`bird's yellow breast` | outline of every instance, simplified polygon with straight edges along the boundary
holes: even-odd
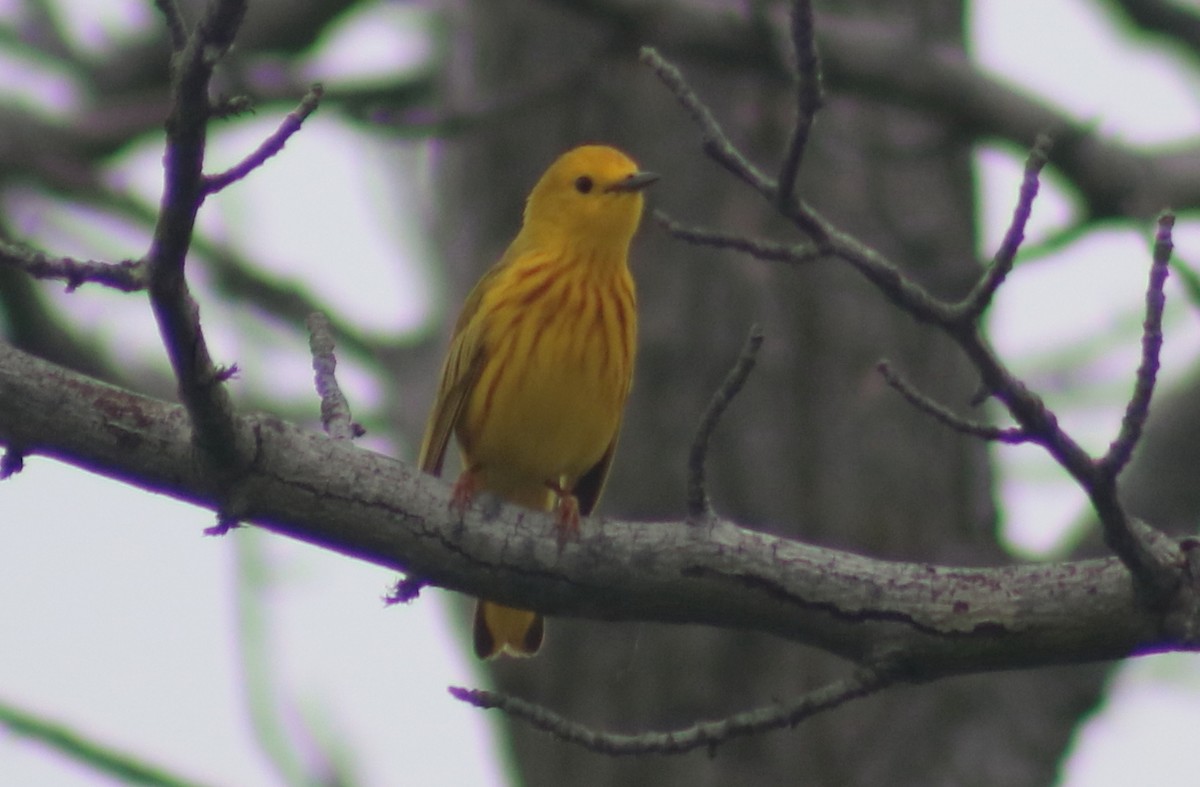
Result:
[[[481,333],[489,338],[483,350],[488,360],[470,396],[457,432],[468,466],[478,466],[492,488],[538,488],[563,482],[568,486],[600,460],[615,437],[632,378],[636,333],[636,314],[633,284],[623,260],[610,266],[577,259],[563,261],[530,255],[503,272],[508,281],[499,282],[485,298],[504,299],[507,303],[482,303],[479,312],[506,324],[489,324]]]

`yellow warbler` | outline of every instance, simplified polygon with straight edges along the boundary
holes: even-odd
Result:
[[[588,144],[563,153],[541,177],[527,200],[522,228],[501,258],[472,289],[457,322],[418,459],[422,469],[439,476],[451,432],[458,438],[463,469],[454,489],[454,505],[465,507],[478,490],[488,490],[515,504],[558,513],[560,538],[577,532],[580,514],[589,515],[598,500],[613,457],[626,398],[631,384],[636,342],[636,297],[627,264],[628,249],[644,209],[641,190],[658,179],[615,148]],[[541,645],[545,627],[541,614],[480,600],[476,606],[473,631],[475,653],[482,659],[500,654],[533,655]]]

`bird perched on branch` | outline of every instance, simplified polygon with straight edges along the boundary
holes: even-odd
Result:
[[[642,190],[658,179],[621,152],[608,146],[584,145],[564,153],[545,172],[527,199],[522,227],[502,257],[472,289],[458,318],[420,451],[419,464],[424,471],[440,475],[449,438],[453,432],[461,449],[463,469],[454,487],[453,504],[464,509],[478,490],[490,491],[517,505],[556,513],[560,540],[578,533],[580,515],[589,515],[600,496],[615,450],[625,402],[630,389],[636,349],[636,294],[627,264],[629,247],[643,212]],[[541,614],[481,600],[476,603],[473,631],[475,653],[480,657],[536,654],[545,633]]]

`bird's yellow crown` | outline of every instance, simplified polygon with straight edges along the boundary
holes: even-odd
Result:
[[[608,252],[623,255],[638,226],[643,208],[642,188],[657,179],[656,175],[639,171],[637,163],[615,148],[599,145],[584,145],[566,152],[553,163],[534,187],[526,203],[520,239],[540,247],[572,248],[589,255]]]

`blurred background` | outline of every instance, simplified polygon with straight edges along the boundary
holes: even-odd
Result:
[[[465,602],[433,589],[408,606],[384,608],[390,573],[246,528],[219,539],[201,536],[212,514],[35,455],[0,488],[0,784],[122,784],[19,732],[29,715],[203,785],[679,784],[1101,785],[1190,783],[1190,742],[1200,718],[1200,669],[1185,655],[972,677],[886,692],[783,731],[676,758],[604,759],[453,701],[446,685],[497,686],[599,727],[629,731],[669,728],[790,697],[847,672],[849,664],[766,636],[683,627],[554,620],[543,656],[483,667],[468,657]],[[254,0],[235,48],[216,73],[218,94],[252,96],[256,111],[211,124],[207,171],[234,165],[276,127],[314,80],[326,84],[326,100],[278,157],[204,204],[188,268],[214,358],[242,370],[231,383],[238,405],[320,428],[303,318],[319,308],[334,322],[341,381],[370,449],[412,460],[458,303],[518,228],[523,196],[557,153],[586,140],[616,144],[663,177],[648,201],[681,221],[752,235],[796,240],[764,204],[701,155],[698,131],[636,54],[647,43],[677,62],[732,137],[768,173],[776,167],[794,116],[785,2],[566,0]],[[815,4],[827,89],[800,183],[802,196],[939,295],[963,295],[996,248],[1012,213],[1027,148],[1042,129],[1057,137],[1023,254],[988,318],[1001,354],[1093,453],[1115,436],[1136,368],[1153,216],[1168,205],[1178,211],[1176,267],[1169,285],[1164,366],[1150,430],[1123,482],[1131,511],[1175,533],[1193,529],[1200,506],[1200,401],[1197,255],[1200,233],[1200,4],[1192,0],[832,0]],[[641,354],[621,445],[600,513],[646,519],[682,515],[686,451],[696,422],[754,321],[767,333],[759,365],[716,433],[709,468],[717,510],[747,525],[887,558],[979,566],[1098,553],[1083,494],[1037,448],[988,446],[952,433],[911,410],[873,371],[882,356],[930,395],[975,418],[1004,416],[968,408],[978,380],[950,343],[896,310],[842,265],[785,269],[674,242],[647,220],[634,249],[641,313]],[[115,261],[145,254],[159,197],[169,58],[161,16],[149,0],[0,0],[0,235],[60,255]],[[42,283],[0,267],[0,337],[29,352],[126,387],[171,400],[175,389],[145,296]],[[189,21],[202,4],[180,0]]]

